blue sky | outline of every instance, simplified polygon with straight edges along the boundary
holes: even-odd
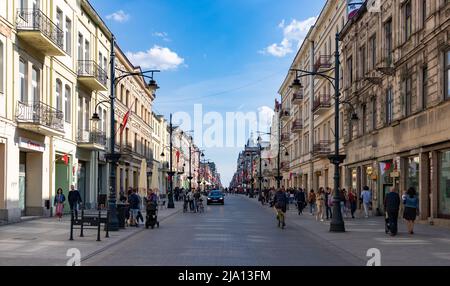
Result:
[[[147,68],[163,69],[161,73],[155,76],[160,88],[152,110],[168,117],[170,113],[187,112],[194,119],[194,104],[202,104],[203,114],[214,111],[225,119],[226,112],[257,112],[264,109],[266,116],[270,115],[269,108],[273,108],[277,92],[287,73],[293,58],[315,17],[319,15],[325,1],[289,0],[120,0],[90,0],[92,4],[105,21],[115,35],[122,50],[127,54],[134,64]],[[206,149],[206,158],[216,162],[223,182],[227,186],[235,170],[237,155],[247,140],[241,137],[235,140],[233,147],[219,146]],[[200,132],[196,132],[196,143],[203,144]],[[211,124],[204,122],[202,131],[205,132]],[[247,128],[245,137],[249,137],[252,130]],[[266,126],[261,126],[262,131],[268,131]],[[196,117],[197,125],[200,119]]]

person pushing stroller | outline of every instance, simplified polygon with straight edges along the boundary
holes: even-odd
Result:
[[[157,195],[151,190],[150,189],[147,193],[147,197],[143,200],[145,200],[146,210],[146,220],[145,224],[146,228],[152,227],[151,228],[153,229],[156,224],[159,229],[159,223],[157,219],[158,208],[157,199]]]

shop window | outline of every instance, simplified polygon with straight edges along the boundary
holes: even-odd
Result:
[[[439,200],[438,204],[439,216],[443,217],[450,218],[450,151],[446,151],[441,153],[440,163],[439,178]]]

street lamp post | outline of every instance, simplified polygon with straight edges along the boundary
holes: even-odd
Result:
[[[262,139],[261,137],[258,137],[259,156],[259,178],[258,176],[259,182],[259,196],[261,196],[262,190],[262,183],[264,178],[262,172],[262,147],[261,143]]]
[[[110,147],[109,154],[106,155],[107,160],[110,164],[110,172],[109,177],[110,185],[109,190],[108,207],[109,215],[108,228],[112,231],[119,231],[119,223],[116,206],[116,167],[121,156],[121,153],[115,153],[115,130],[114,126],[115,118],[115,88],[118,83],[125,78],[131,76],[140,76],[151,79],[147,87],[153,92],[159,88],[152,75],[156,72],[161,72],[158,70],[153,70],[141,72],[132,72],[120,71],[123,73],[117,77],[115,75],[116,68],[118,70],[115,66],[115,57],[116,59],[115,48],[116,44],[114,35],[112,35],[110,49],[111,49],[110,60],[110,95],[109,100],[100,102],[96,105],[92,119],[94,121],[98,122],[100,119],[97,109],[100,104],[110,102]],[[147,76],[146,73],[151,73],[151,76]]]
[[[172,114],[170,114],[169,137],[170,145],[169,150],[170,148],[169,163],[169,170],[168,174],[169,178],[169,185],[168,200],[168,204],[167,208],[171,208],[171,209],[175,208],[173,197],[173,178],[175,174],[173,170],[172,162],[173,152],[173,144],[172,139],[173,133]]]
[[[329,81],[333,85],[335,92],[335,130],[334,134],[335,138],[335,154],[328,157],[331,163],[335,166],[334,181],[333,213],[332,220],[330,224],[330,232],[345,232],[345,225],[342,217],[340,205],[340,195],[339,191],[340,173],[339,167],[341,163],[343,163],[346,157],[345,155],[340,155],[339,150],[339,106],[341,102],[350,105],[352,112],[351,120],[358,120],[358,117],[352,104],[347,101],[340,101],[339,80],[340,66],[339,41],[339,34],[336,34],[335,42],[336,46],[335,57],[334,78],[326,74],[334,69],[332,68],[322,72],[314,71],[308,71],[297,69],[290,69],[295,72],[295,79],[291,87],[292,88],[298,91],[303,91],[303,87],[299,79],[300,78],[306,76],[319,76]]]

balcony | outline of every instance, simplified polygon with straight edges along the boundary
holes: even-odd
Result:
[[[331,142],[332,141],[323,140],[316,143],[313,146],[313,155],[316,157],[322,157],[320,158],[327,157],[331,152],[330,146]]]
[[[314,115],[320,115],[324,113],[330,109],[331,107],[331,99],[330,95],[321,95],[317,97],[316,97],[314,101],[313,110]]]
[[[303,129],[303,125],[302,120],[298,119],[296,120],[292,123],[291,132],[294,133],[301,133]]]
[[[281,138],[280,138],[282,143],[286,143],[289,142],[290,138],[290,134],[286,133],[282,133],[284,134],[281,134]]]
[[[18,102],[16,114],[16,118],[18,125],[18,127],[27,130],[41,134],[47,136],[64,136],[64,116],[63,112],[55,109],[48,105],[41,102],[26,103]]]
[[[282,108],[281,111],[280,118],[282,119],[286,119],[290,117],[290,108]]]
[[[78,134],[77,139],[78,145],[80,148],[84,148],[89,150],[98,151],[105,151],[106,149],[106,133],[98,130],[93,129],[95,130],[90,131],[82,130],[78,130]]]
[[[281,162],[280,170],[281,168],[281,170],[287,172],[285,171],[289,171],[290,167],[290,163],[285,161],[286,162]]]
[[[385,54],[389,55],[385,57],[384,57],[381,62],[377,65],[377,71],[378,71],[383,74],[386,75],[390,76],[395,75],[395,68],[393,63],[393,59],[392,52],[386,51],[385,50]]]
[[[96,62],[88,60],[90,61],[78,61],[78,81],[85,86],[94,91],[107,91],[107,74]]]
[[[320,55],[316,60],[314,64],[314,71],[317,72],[321,70],[322,69],[330,69],[332,66],[332,55]]]
[[[294,93],[292,96],[292,101],[291,99],[292,104],[296,104],[297,105],[302,103],[303,101],[303,94],[298,93]]]
[[[25,10],[18,10],[16,17],[17,36],[31,45],[34,48],[38,50],[46,56],[65,56],[64,47],[64,36],[63,31],[50,20],[43,12],[38,9],[27,9]]]

